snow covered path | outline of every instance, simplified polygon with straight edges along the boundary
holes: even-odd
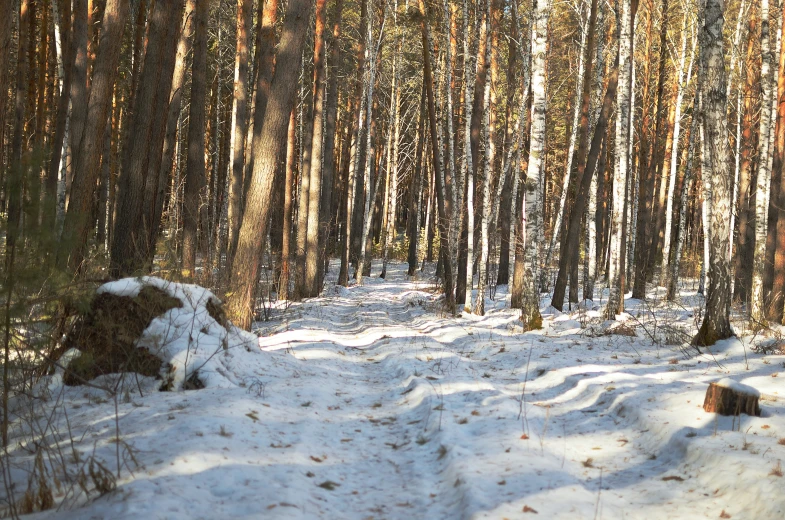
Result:
[[[785,455],[785,406],[778,396],[785,373],[783,356],[747,354],[749,370],[745,370],[745,349],[739,340],[724,342],[710,355],[686,358],[678,348],[652,344],[641,326],[635,336],[598,334],[607,326],[586,312],[548,317],[543,331],[522,334],[502,288],[486,316],[445,317],[429,283],[408,281],[403,265],[394,265],[388,280],[367,279],[364,286],[347,289],[329,286],[324,297],[290,307],[283,319],[263,329],[264,364],[234,375],[240,387],[138,395],[119,405],[121,435],[133,448],[141,469],[124,471],[117,490],[78,509],[54,514],[58,518],[186,518],[467,519],[471,518],[636,519],[722,518],[779,519],[785,516],[784,479],[773,472]],[[707,383],[725,376],[753,385],[765,394],[763,418],[743,417],[740,426],[701,410]],[[79,390],[67,390],[72,424],[89,423],[84,442],[113,463],[114,405]],[[657,317],[688,328],[692,321],[689,312],[661,312]]]

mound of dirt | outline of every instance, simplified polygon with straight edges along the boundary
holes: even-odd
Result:
[[[134,372],[147,376],[159,376],[163,361],[159,356],[143,347],[137,347],[136,343],[153,320],[171,309],[183,307],[183,303],[160,288],[148,285],[142,288],[136,296],[119,295],[108,292],[99,293],[94,299],[88,312],[80,317],[66,337],[64,347],[78,349],[83,354],[69,363],[64,378],[64,383],[71,386],[80,384],[105,374],[123,372]]]

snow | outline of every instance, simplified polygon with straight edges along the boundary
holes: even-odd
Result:
[[[105,284],[97,290],[97,294],[108,293],[120,296],[136,297],[145,285],[156,287],[182,302],[182,307],[172,309],[153,320],[137,343],[162,357],[169,364],[164,375],[174,390],[180,390],[186,380],[195,374],[205,387],[236,387],[241,381],[243,371],[252,372],[254,368],[264,366],[267,360],[259,353],[257,337],[233,326],[229,331],[215,321],[206,308],[208,301],[219,301],[210,291],[196,285],[175,283],[152,277],[123,279]]]
[[[608,294],[572,312],[549,312],[542,330],[523,334],[505,287],[498,287],[495,301],[487,300],[487,316],[448,317],[432,282],[407,278],[405,264],[391,263],[387,279],[365,278],[364,285],[337,289],[331,276],[323,296],[277,310],[273,322],[257,324],[260,337],[224,329],[201,314],[209,294],[194,287],[166,285],[169,294],[191,295],[191,304],[171,311],[144,333],[176,344],[165,348],[168,355],[182,363],[182,374],[198,373],[207,383],[204,389],[159,393],[155,381],[127,377],[127,391],[116,400],[96,388],[50,385],[50,402],[65,405],[72,431],[68,436],[65,414],[56,414],[54,426],[62,441],[116,471],[119,429],[121,469],[116,490],[103,496],[60,492],[61,510],[38,513],[33,518],[162,518],[401,519],[420,518],[675,519],[718,518],[723,511],[732,518],[779,519],[785,517],[784,479],[772,472],[785,457],[785,410],[781,395],[785,356],[752,354],[753,335],[727,340],[700,355],[664,340],[678,328],[692,335],[700,299],[693,293],[683,293],[683,307],[627,300],[624,326],[635,329],[635,337],[612,332],[614,322],[604,322],[601,311]],[[763,417],[720,417],[701,410],[706,387],[722,377],[761,391]],[[10,465],[24,492],[33,455],[19,444],[24,421],[15,426]],[[139,282],[126,281],[103,289],[130,295],[139,290]]]
[[[742,384],[730,378],[726,377],[714,382],[714,384],[720,387],[727,388],[739,394],[757,397],[760,397],[760,391],[748,385]]]

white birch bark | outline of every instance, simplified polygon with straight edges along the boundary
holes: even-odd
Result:
[[[682,107],[684,95],[687,86],[690,82],[697,40],[694,36],[692,40],[689,64],[685,66],[686,55],[688,17],[685,16],[682,32],[681,52],[678,75],[679,79],[675,111],[673,137],[671,153],[669,181],[666,205],[666,216],[664,232],[662,269],[661,274],[661,285],[665,286],[671,261],[670,256],[672,236],[673,208],[678,166],[678,148],[681,129]]]
[[[679,216],[679,222],[673,259],[668,268],[668,278],[666,282],[667,292],[667,299],[670,301],[675,301],[678,293],[676,289],[679,276],[681,257],[686,235],[688,196],[693,177],[693,161],[695,149],[696,136],[698,132],[698,128],[699,118],[697,113],[698,101],[698,93],[696,92],[693,104],[693,112],[688,143],[684,178],[682,184],[680,199]]]
[[[736,98],[736,125],[734,158],[735,156],[733,182],[732,209],[730,217],[730,226],[729,249],[731,257],[733,253],[734,232],[736,212],[737,212],[736,202],[738,198],[738,189],[740,170],[740,157],[742,106],[742,88],[738,86]],[[746,17],[746,0],[742,0],[739,9],[732,47],[728,79],[726,89],[726,99],[731,100],[732,81],[738,60],[740,43],[743,36],[743,21]],[[740,84],[740,79],[736,84]]]
[[[589,190],[589,200],[587,206],[585,219],[586,225],[586,233],[584,246],[586,251],[583,268],[583,294],[584,298],[593,298],[597,264],[596,259],[597,254],[596,247],[596,225],[595,216],[597,205],[597,196],[598,178],[605,173],[598,169],[592,178]],[[601,35],[598,41],[596,55],[596,76],[594,82],[593,108],[590,113],[590,135],[593,135],[602,107],[603,86],[605,75],[605,40]],[[604,11],[600,9],[598,13],[597,26],[598,34],[603,35],[605,19]]]
[[[631,64],[632,60],[631,45],[632,17],[630,0],[623,0],[621,4],[619,24],[620,28],[619,49],[619,87],[617,95],[617,108],[615,140],[615,150],[624,152],[614,154],[614,172],[612,192],[613,198],[609,230],[610,235],[609,281],[609,298],[605,313],[607,319],[615,319],[616,315],[623,311],[622,276],[624,269],[622,262],[622,255],[624,228],[623,216],[625,200],[625,187],[630,158],[628,149],[629,137],[629,120],[631,89]]]
[[[367,241],[372,219],[372,209],[381,176],[380,172],[376,172],[376,186],[371,187],[371,172],[374,159],[372,149],[373,132],[369,129],[367,136],[364,175],[364,184],[366,191],[363,225],[360,246],[360,257],[355,275],[356,283],[361,286],[363,275],[368,261]],[[373,114],[373,100],[376,72],[376,61],[379,45],[374,45],[373,34],[373,7],[372,2],[368,11],[367,38],[369,51],[367,60],[369,76],[367,91],[366,117],[370,124]],[[384,29],[384,19],[380,31],[380,44]],[[385,4],[384,15],[385,19],[387,12]]]
[[[396,44],[396,50],[393,59],[391,98],[389,134],[387,167],[388,183],[388,192],[386,202],[387,208],[386,227],[383,234],[383,264],[380,278],[386,278],[386,274],[389,256],[389,250],[392,242],[395,237],[395,218],[397,206],[397,192],[398,170],[397,172],[399,138],[400,134],[400,103],[399,74],[397,65],[400,46]]]
[[[483,169],[482,190],[483,201],[480,226],[481,240],[481,248],[478,269],[478,286],[477,297],[474,307],[474,314],[483,316],[485,312],[485,295],[487,284],[487,270],[489,255],[489,225],[491,210],[491,201],[490,201],[492,169],[495,153],[495,144],[490,134],[491,118],[491,80],[485,82],[483,101],[484,107],[483,130],[483,139],[485,143],[485,149]],[[490,1],[487,2],[486,31],[485,62],[490,64],[490,59],[492,43],[490,26],[491,12]],[[469,265],[467,271],[471,269]]]
[[[706,310],[701,328],[693,341],[696,345],[713,345],[716,341],[733,335],[729,319],[731,295],[729,215],[732,209],[731,192],[732,175],[728,163],[728,139],[725,59],[723,44],[724,4],[722,0],[706,0],[704,7],[704,24],[701,30],[701,60],[706,72],[702,88],[702,109],[705,144],[704,152],[708,157],[704,160],[709,167],[704,173],[704,181],[710,179],[710,185],[704,191],[707,200],[710,242]]]
[[[524,250],[526,276],[521,318],[525,330],[539,329],[542,325],[542,319],[539,310],[540,252],[543,235],[543,206],[542,201],[543,165],[546,131],[546,113],[547,105],[545,67],[550,9],[549,0],[535,0],[533,16],[532,47],[532,104],[529,160],[527,173],[524,216],[525,238]]]
[[[759,138],[757,178],[756,183],[755,224],[755,245],[753,277],[750,316],[754,322],[763,323],[765,319],[763,305],[763,274],[765,263],[765,252],[766,244],[769,190],[771,175],[770,158],[772,157],[770,136],[773,135],[771,122],[772,111],[765,108],[772,107],[774,78],[772,74],[773,57],[770,38],[769,0],[761,0],[760,14],[761,18],[761,48],[762,56],[761,77],[762,93]]]
[[[467,212],[465,217],[468,236],[466,290],[464,312],[471,313],[473,309],[473,271],[472,267],[474,236],[474,182],[471,145],[471,123],[473,108],[473,100],[478,61],[470,50],[469,35],[469,21],[468,0],[463,0],[463,29],[464,39],[463,43],[464,63],[464,88],[465,110],[464,137],[464,152],[461,167],[462,173],[468,185],[466,199]]]
[[[626,280],[632,280],[632,269],[635,256],[637,229],[638,208],[640,188],[640,177],[639,172],[635,170],[634,153],[634,145],[635,97],[637,74],[634,58],[637,45],[633,38],[631,53],[631,78],[628,132],[629,133],[627,142],[628,150],[627,154],[628,160],[627,190],[628,208],[626,225],[627,249],[624,267]],[[633,35],[635,27],[633,23]]]

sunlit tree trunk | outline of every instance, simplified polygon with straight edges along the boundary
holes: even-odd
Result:
[[[683,97],[691,77],[697,39],[693,38],[690,55],[689,63],[686,63],[688,31],[687,17],[682,27],[681,54],[679,64],[676,102],[670,164],[670,169],[665,214],[665,219],[661,273],[659,283],[667,288],[667,278],[672,261],[671,256],[673,219],[673,208],[676,186],[676,181],[678,169],[678,145],[680,141]]]
[[[237,33],[236,42],[232,122],[231,152],[232,158],[231,174],[229,183],[228,204],[229,241],[231,245],[238,231],[242,207],[245,148],[248,126],[248,66],[249,62],[252,25],[253,0],[237,0]]]
[[[399,81],[400,74],[397,64],[401,50],[400,41],[396,46],[392,73],[393,77],[391,91],[391,125],[388,129],[392,143],[388,145],[388,152],[387,173],[389,181],[389,188],[386,196],[389,203],[387,214],[386,228],[383,234],[383,265],[380,277],[386,279],[389,256],[389,252],[395,239],[398,183],[398,162],[400,135],[400,121],[401,99]],[[396,27],[397,25],[397,14],[396,16]]]
[[[541,329],[542,321],[539,309],[540,247],[543,241],[543,203],[542,198],[543,170],[546,130],[546,110],[547,106],[545,64],[549,21],[551,6],[549,0],[536,0],[533,13],[532,48],[532,96],[530,146],[525,189],[525,207],[524,211],[525,227],[525,275],[521,319],[525,330]]]
[[[407,232],[409,241],[407,261],[408,265],[407,276],[414,276],[418,265],[419,253],[420,215],[422,202],[424,169],[422,165],[423,161],[423,151],[425,139],[425,119],[424,115],[425,109],[425,86],[423,85],[419,106],[419,114],[417,130],[415,137],[416,148],[410,187],[408,213]]]
[[[631,90],[632,44],[634,19],[637,5],[633,6],[630,0],[621,1],[620,18],[617,22],[620,26],[619,49],[619,86],[617,96],[616,132],[615,141],[615,159],[612,192],[613,199],[609,227],[610,240],[609,281],[609,297],[605,313],[607,319],[613,319],[624,310],[624,252],[626,245],[625,224],[623,217],[625,206],[625,189],[631,156],[628,151],[630,132],[629,123]]]
[[[580,19],[581,41],[579,52],[579,60],[575,90],[573,117],[567,154],[567,162],[563,179],[563,183],[552,234],[546,254],[545,263],[546,269],[550,268],[551,260],[554,253],[559,253],[559,239],[564,233],[563,225],[565,209],[570,189],[575,183],[573,176],[573,166],[576,144],[578,139],[583,103],[584,84],[591,84],[591,74],[586,72],[586,56],[592,51],[587,43],[588,38],[592,36],[584,18],[584,5],[582,0],[580,6]]]
[[[764,305],[764,287],[763,278],[764,274],[768,216],[769,188],[771,177],[771,171],[768,166],[768,160],[771,155],[769,147],[769,139],[771,123],[771,110],[767,109],[772,106],[773,86],[771,40],[770,35],[769,0],[761,0],[760,14],[761,26],[761,35],[760,40],[762,59],[760,82],[762,90],[758,151],[758,163],[756,179],[755,218],[755,244],[753,277],[750,301],[751,306],[750,315],[753,321],[759,323],[765,322]]]
[[[491,209],[491,194],[492,170],[495,158],[495,145],[491,131],[492,124],[491,81],[487,81],[484,86],[484,98],[483,139],[485,143],[485,150],[483,167],[482,190],[482,203],[480,215],[480,252],[478,262],[478,283],[477,296],[473,310],[474,314],[481,316],[485,315],[485,295],[487,284],[487,271],[489,256],[489,225]],[[489,0],[488,5],[488,11],[485,22],[486,26],[486,61],[490,61],[493,45],[490,26],[492,13]]]
[[[293,206],[293,184],[296,176],[297,154],[297,129],[296,112],[292,108],[289,122],[287,138],[283,215],[282,245],[281,254],[281,273],[278,285],[278,298],[282,300],[288,300],[290,296],[290,281],[291,245]]]
[[[745,78],[743,93],[743,114],[741,132],[738,138],[740,142],[739,189],[739,208],[738,243],[734,258],[734,300],[747,303],[750,296],[752,281],[754,258],[754,202],[757,196],[754,189],[753,154],[758,139],[754,127],[755,113],[757,109],[755,98],[760,79],[755,56],[758,19],[754,15],[749,17],[746,58],[744,66]]]
[[[428,113],[430,125],[432,163],[435,179],[435,184],[434,188],[436,196],[440,235],[440,256],[443,262],[443,282],[446,299],[446,307],[450,313],[454,312],[453,264],[449,254],[451,250],[448,218],[452,212],[443,180],[440,149],[436,113],[436,106],[433,85],[431,42],[427,11],[424,0],[419,0],[420,22],[422,37],[424,72],[424,79],[426,86]]]
[[[463,1],[464,66],[464,89],[465,111],[464,138],[464,150],[461,167],[465,183],[463,218],[462,240],[465,231],[466,237],[466,265],[460,267],[465,273],[465,287],[464,312],[472,313],[473,307],[473,275],[474,239],[474,194],[475,190],[474,181],[476,169],[473,162],[472,139],[472,123],[476,116],[473,110],[473,102],[475,95],[475,79],[479,77],[480,71],[479,56],[474,57],[474,67],[470,50],[469,16],[467,0]],[[480,37],[485,41],[485,24],[482,24],[483,28]],[[481,43],[480,47],[485,49],[485,43]],[[485,58],[483,54],[483,63]]]
[[[667,289],[667,300],[675,301],[678,294],[677,288],[682,255],[687,233],[687,215],[689,203],[688,196],[694,175],[693,170],[694,157],[699,123],[699,117],[697,113],[700,85],[698,85],[692,105],[692,118],[688,138],[688,144],[683,157],[684,173],[680,195],[680,200],[677,232],[672,259],[669,265],[665,285]]]
[[[254,140],[255,154],[251,184],[241,226],[238,245],[232,266],[230,289],[227,299],[227,313],[236,325],[246,329],[250,327],[253,315],[253,292],[258,281],[262,261],[260,243],[267,235],[272,188],[276,166],[285,148],[287,130],[296,92],[292,87],[296,82],[300,68],[302,51],[306,34],[310,11],[314,0],[289,0],[276,61],[276,71],[273,77],[261,132]]]
[[[710,252],[706,308],[703,323],[693,341],[696,345],[709,345],[733,335],[730,324],[731,280],[729,246],[729,217],[731,210],[731,175],[728,162],[728,146],[726,80],[723,43],[724,7],[721,0],[706,0],[701,31],[701,59],[704,63],[706,76],[702,86],[705,142],[704,153],[708,154],[709,171],[703,171],[704,179],[711,178],[711,187],[707,197],[711,210],[709,238],[710,242]]]
[[[569,267],[573,265],[577,267],[579,248],[577,240],[579,233],[588,190],[590,183],[582,190],[577,187],[582,186],[587,166],[586,162],[589,140],[589,117],[592,73],[595,29],[597,16],[597,0],[591,0],[588,24],[586,28],[588,35],[583,47],[584,53],[582,59],[585,78],[581,85],[579,107],[579,119],[580,125],[576,129],[578,148],[574,161],[574,172],[570,174],[573,180],[569,187],[565,185],[565,191],[570,189],[579,190],[571,196],[573,206],[567,214],[563,240],[565,247],[560,249],[558,274],[553,293],[552,305],[560,311],[563,307]],[[576,291],[575,298],[577,300],[577,275],[571,282],[571,292]],[[570,244],[569,235],[573,235],[574,244]],[[563,215],[567,209],[562,207],[559,211]],[[570,226],[575,227],[571,232]],[[570,301],[574,300],[571,294]],[[575,212],[575,218],[571,217]]]

